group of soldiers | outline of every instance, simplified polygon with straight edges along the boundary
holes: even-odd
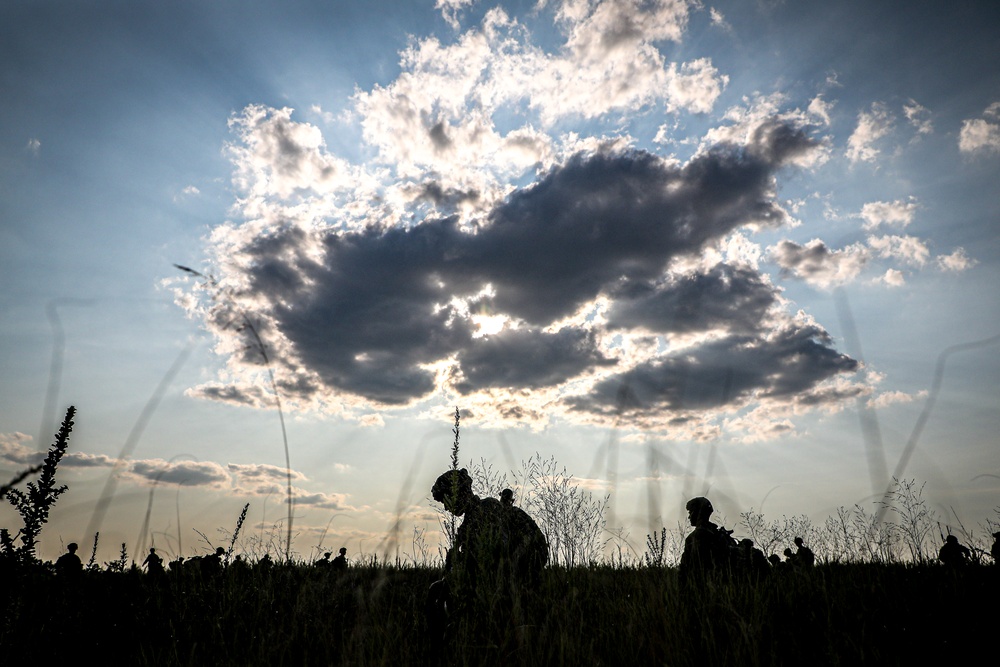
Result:
[[[732,531],[721,527],[710,520],[714,509],[710,501],[704,497],[695,497],[686,504],[689,521],[694,530],[686,537],[678,575],[682,583],[686,584],[710,574],[719,573],[740,574],[755,579],[772,570],[795,568],[809,568],[815,564],[815,556],[801,537],[794,537],[795,553],[789,548],[784,549],[785,561],[775,554],[766,557],[748,537],[737,542],[732,536]]]
[[[433,622],[443,621],[449,610],[480,588],[513,591],[535,584],[549,557],[546,538],[533,519],[515,504],[512,490],[504,489],[499,499],[481,498],[473,493],[471,477],[466,469],[452,469],[439,476],[432,487],[432,495],[447,511],[463,520],[455,531],[453,545],[447,552],[444,577],[431,586],[428,601],[428,613]],[[706,497],[695,497],[685,504],[692,530],[686,537],[679,569],[680,581],[686,584],[713,573],[743,574],[755,579],[772,570],[811,568],[817,559],[801,537],[794,537],[795,551],[784,549],[785,561],[774,553],[767,557],[748,539],[734,540],[732,532],[710,521],[714,508]],[[942,564],[953,567],[973,563],[972,553],[953,536],[949,534],[937,557]],[[203,571],[221,570],[226,551],[220,546],[212,555],[170,562],[170,570],[198,568]],[[62,576],[76,576],[84,567],[76,553],[79,545],[70,542],[65,553],[55,563],[56,572]],[[340,572],[347,569],[346,548],[341,548],[337,557],[332,559],[329,551],[314,565]],[[142,564],[150,575],[165,574],[164,562],[153,547]],[[993,532],[992,559],[1000,565],[1000,534]]]

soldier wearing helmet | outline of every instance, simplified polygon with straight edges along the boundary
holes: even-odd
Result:
[[[697,497],[688,501],[686,508],[690,523],[694,529],[686,538],[680,565],[679,576],[684,584],[711,574],[727,570],[730,561],[729,546],[730,538],[727,531],[720,530],[719,526],[709,520],[714,509],[710,501],[704,497]]]

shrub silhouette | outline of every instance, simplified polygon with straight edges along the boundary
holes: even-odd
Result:
[[[27,483],[27,492],[11,488],[6,490],[4,496],[21,515],[23,526],[14,538],[5,537],[0,544],[4,555],[12,555],[21,560],[34,560],[38,536],[44,524],[48,521],[49,513],[59,496],[67,490],[67,485],[56,486],[55,478],[56,470],[68,446],[69,436],[74,425],[75,407],[70,406],[42,465],[38,481]],[[20,537],[21,545],[14,546],[13,539]]]

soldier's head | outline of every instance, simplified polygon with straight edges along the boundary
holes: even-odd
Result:
[[[953,544],[958,542],[957,537],[953,535],[948,535],[946,539],[947,544],[948,543],[953,543]]]
[[[784,556],[789,559],[793,557],[793,554],[790,548],[785,548],[783,552]]]
[[[75,553],[77,551],[78,547],[77,543],[69,543],[67,546],[67,550],[71,553]]]
[[[347,550],[346,547],[342,547],[341,549],[340,547],[339,554],[342,556],[346,555]]]
[[[803,545],[803,538],[799,537],[794,537],[794,542],[797,547],[802,547]]]
[[[501,493],[500,499],[502,504],[506,506],[512,506],[514,501],[513,498],[513,492],[510,488],[505,488]]]
[[[694,526],[702,525],[708,521],[714,509],[710,501],[704,497],[697,497],[688,501],[686,505],[690,524]]]
[[[472,479],[467,470],[463,468],[459,470],[450,470],[439,476],[432,487],[432,495],[435,501],[443,503],[446,510],[458,516],[464,515],[469,503],[474,497],[472,490]]]

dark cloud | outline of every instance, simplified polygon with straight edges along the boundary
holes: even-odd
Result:
[[[258,386],[240,387],[233,385],[224,385],[216,383],[210,383],[187,390],[186,394],[194,396],[236,405],[259,406],[266,403],[263,392]]]
[[[812,390],[820,383],[842,373],[852,373],[859,368],[858,362],[835,351],[826,332],[814,326],[790,325],[765,337],[734,335],[687,350],[645,362],[629,370],[598,382],[590,395],[571,398],[569,402],[574,410],[603,414],[704,410],[742,404],[750,396],[792,399],[799,394]]]
[[[476,190],[460,190],[453,188],[444,188],[438,181],[430,181],[418,189],[417,198],[428,201],[439,207],[453,207],[464,202],[475,202],[479,200],[481,194]]]
[[[422,366],[457,355],[465,379],[461,390],[520,384],[532,387],[557,384],[604,360],[585,334],[567,331],[559,335],[507,332],[499,337],[474,338],[472,326],[449,305],[454,297],[469,299],[490,285],[494,310],[541,328],[573,313],[583,304],[626,281],[656,281],[672,258],[697,253],[707,244],[750,222],[779,224],[785,217],[771,196],[772,173],[794,146],[774,131],[768,162],[754,152],[730,147],[707,152],[681,168],[648,153],[578,155],[531,187],[512,194],[474,233],[459,228],[455,218],[430,219],[412,227],[327,235],[324,263],[294,260],[295,272],[270,268],[300,242],[291,229],[253,243],[255,294],[266,294],[275,305],[276,323],[306,367],[316,372],[328,386],[386,404],[402,404],[433,392],[436,376]],[[736,269],[726,269],[703,280],[723,284],[754,309],[770,303],[760,284]],[[291,303],[283,300],[303,284],[312,286],[307,295]],[[619,326],[637,317],[625,307],[619,315]],[[705,318],[723,318],[725,307],[718,306]]]
[[[267,464],[235,464],[231,463],[227,465],[227,470],[236,478],[239,483],[248,483],[255,482],[262,483],[270,481],[286,481],[290,472],[283,468]],[[290,471],[292,480],[306,480],[305,475],[300,472],[292,470]]]
[[[537,414],[538,406],[520,406],[512,393],[559,387],[593,374],[599,379],[593,394],[570,398],[571,409],[601,414],[623,403],[635,410],[667,409],[681,420],[683,411],[706,409],[756,397],[786,397],[815,389],[819,382],[855,369],[857,363],[833,350],[824,331],[779,317],[778,290],[750,267],[721,264],[683,275],[667,270],[677,260],[700,257],[706,248],[746,225],[779,227],[788,217],[775,200],[775,173],[817,147],[800,126],[776,119],[758,124],[746,145],[718,144],[682,165],[639,150],[580,153],[509,196],[470,225],[455,216],[422,219],[414,224],[346,231],[340,225],[321,233],[290,224],[271,225],[265,233],[248,227],[238,263],[249,274],[233,282],[250,286],[235,296],[260,308],[260,333],[265,340],[273,336],[287,369],[281,391],[305,400],[324,389],[384,405],[405,405],[449,386],[465,396],[486,391],[504,419]],[[655,335],[727,334],[668,357],[656,352]],[[239,388],[208,384],[199,393],[232,402],[262,404],[261,396]],[[416,196],[439,206],[452,205],[470,194],[446,190],[432,180]],[[635,357],[608,346],[607,333],[622,332],[646,350]],[[603,322],[579,317],[600,296],[609,304]],[[504,318],[507,326],[493,333],[475,315]],[[440,149],[448,146],[446,128],[440,124],[429,131]],[[232,314],[220,306],[215,311],[217,331]],[[243,361],[260,364],[243,347]]]
[[[577,329],[563,329],[554,333],[546,333],[536,330],[516,329],[485,337],[461,353],[458,358],[464,378],[455,385],[457,390],[464,394],[490,387],[533,389],[561,384],[595,366],[615,364],[614,360],[606,358],[597,348],[593,333]]]
[[[609,329],[643,329],[650,332],[665,333],[690,333],[720,328],[735,333],[750,333],[760,330],[766,313],[776,304],[777,289],[763,280],[759,273],[750,269],[721,264],[706,272],[676,276],[653,282],[627,282],[610,293],[613,301],[607,316]]]
[[[230,484],[230,477],[222,467],[215,463],[187,461],[173,463],[152,460],[134,462],[129,468],[129,473],[142,479],[161,484],[171,484],[179,486],[212,486],[216,487]]]
[[[447,134],[447,124],[443,121],[438,121],[429,131],[429,135],[434,146],[437,151],[443,151],[452,147],[453,143]]]

